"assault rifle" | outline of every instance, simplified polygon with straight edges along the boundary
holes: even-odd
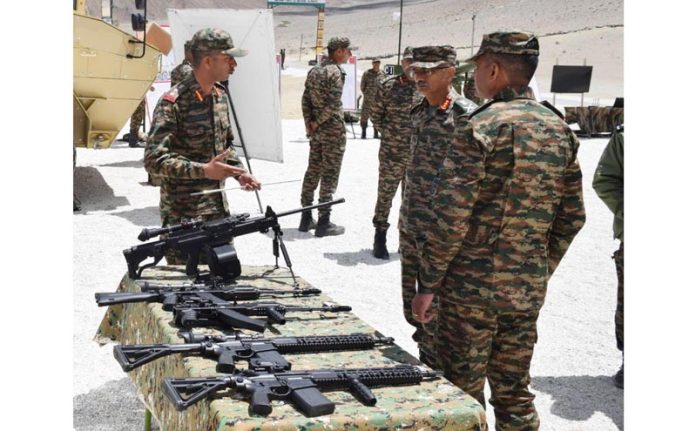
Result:
[[[175,324],[180,327],[189,328],[200,326],[220,326],[235,329],[242,328],[261,332],[265,331],[266,323],[277,324],[286,324],[285,314],[299,312],[329,312],[334,313],[349,312],[353,309],[349,306],[324,304],[320,307],[286,305],[273,302],[259,302],[239,304],[227,303],[216,298],[209,301],[185,301],[173,306]],[[245,316],[261,316],[267,318],[267,322],[252,319]],[[242,315],[242,320],[237,316]]]
[[[230,374],[236,370],[235,362],[246,359],[249,363],[248,370],[280,372],[291,370],[291,365],[281,354],[326,352],[330,351],[363,350],[371,349],[378,345],[393,344],[394,338],[363,334],[261,338],[239,334],[235,335],[185,344],[114,345],[114,356],[124,371],[130,371],[156,359],[177,353],[194,353],[217,361],[217,371]],[[189,331],[189,338],[194,337]]]
[[[178,250],[187,256],[186,274],[191,277],[201,276],[198,271],[199,255],[204,255],[212,277],[217,277],[227,280],[233,279],[241,274],[241,267],[235,248],[229,243],[233,238],[255,232],[267,233],[270,229],[274,231],[273,252],[276,259],[276,268],[281,251],[294,281],[296,281],[289,256],[282,238],[283,233],[278,222],[278,218],[319,208],[323,208],[345,202],[344,198],[311,206],[296,209],[276,214],[268,205],[264,216],[251,217],[247,213],[210,221],[192,220],[176,225],[159,228],[144,228],[137,238],[142,242],[160,235],[167,235],[165,239],[149,242],[131,247],[123,251],[128,267],[129,278],[136,279],[141,276],[144,269],[157,265],[168,250]],[[142,261],[153,257],[153,262],[141,266]]]
[[[182,287],[171,286],[167,287],[161,286],[157,287],[149,286],[143,292],[108,292],[94,293],[98,305],[103,306],[127,303],[148,302],[155,302],[162,303],[165,310],[170,311],[174,305],[195,297],[199,297],[203,299],[209,299],[211,295],[225,301],[245,301],[254,300],[264,297],[273,297],[284,296],[301,297],[321,294],[321,290],[314,288],[287,290],[280,290],[257,288],[250,286],[237,286],[226,289],[209,289],[199,288],[200,284],[193,287],[186,286]]]
[[[271,399],[290,401],[304,414],[309,417],[314,417],[334,413],[335,405],[321,393],[321,391],[338,390],[348,390],[362,403],[372,407],[378,401],[369,388],[380,386],[412,385],[439,377],[440,373],[417,366],[407,365],[400,365],[395,367],[348,369],[330,369],[295,371],[276,373],[258,372],[250,370],[239,371],[230,376],[191,378],[165,378],[163,382],[164,393],[179,411],[183,410],[203,399],[228,388],[250,399],[249,414],[268,415],[272,410]]]

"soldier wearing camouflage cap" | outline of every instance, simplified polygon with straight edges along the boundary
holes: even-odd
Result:
[[[484,382],[488,379],[498,430],[538,430],[540,423],[528,386],[530,382],[529,370],[537,335],[536,322],[545,297],[547,283],[585,219],[582,191],[582,177],[577,158],[579,142],[567,124],[555,113],[530,97],[528,85],[537,67],[539,44],[535,35],[521,32],[498,32],[486,35],[477,54],[470,59],[476,66],[474,76],[477,93],[488,102],[466,117],[454,117],[454,134],[447,151],[440,154],[437,173],[423,191],[431,209],[431,219],[418,239],[418,293],[411,304],[416,321],[428,322],[434,318],[431,304],[437,304],[437,350],[445,376],[484,405]]]
[[[160,198],[160,213],[163,226],[180,223],[182,219],[199,218],[209,220],[230,216],[226,195],[221,192],[191,197],[191,193],[223,188],[226,177],[233,177],[247,190],[260,189],[261,183],[244,169],[231,144],[234,137],[229,116],[229,102],[227,94],[219,81],[227,79],[234,71],[237,65],[235,58],[246,55],[246,51],[234,47],[233,40],[226,31],[208,28],[198,31],[191,40],[193,72],[163,95],[156,106],[152,126],[145,151],[144,165],[149,174],[161,177]],[[168,264],[182,264],[186,262],[183,255],[168,254],[167,258]]]
[[[461,116],[466,116],[471,108],[470,104],[453,90],[451,85],[455,70],[456,52],[452,46],[443,46],[421,46],[413,49],[413,60],[406,73],[414,80],[416,89],[424,97],[411,109],[410,116],[413,128],[409,152],[410,159],[406,168],[399,222],[399,243],[402,272],[402,295],[405,317],[408,323],[417,328],[412,338],[418,343],[420,359],[432,368],[439,368],[439,360],[435,343],[436,322],[420,322],[414,319],[411,309],[411,302],[416,293],[416,283],[418,271],[418,239],[427,225],[433,221],[429,203],[425,196],[432,187],[440,169],[441,159],[446,153],[452,137],[454,119]]]
[[[362,128],[361,139],[366,139],[366,131],[368,123],[368,119],[372,116],[371,113],[375,100],[379,84],[386,76],[384,72],[380,70],[381,61],[378,59],[372,59],[372,67],[364,72],[361,78],[360,88],[363,95],[360,120],[361,130]],[[379,137],[378,132],[378,128],[374,127],[373,138],[377,139]]]
[[[187,40],[184,45],[184,60],[171,71],[170,75],[171,87],[173,87],[179,83],[191,73],[192,73],[193,69],[191,65],[192,59],[191,44],[192,40]]]
[[[388,219],[393,199],[399,184],[403,182],[406,167],[410,159],[410,140],[414,129],[410,117],[410,112],[413,107],[422,100],[422,95],[416,91],[415,83],[406,72],[412,63],[412,47],[406,47],[401,61],[402,73],[385,79],[379,83],[372,112],[372,119],[375,128],[379,130],[382,135],[379,152],[379,176],[377,192],[377,200],[372,222],[375,229],[375,233],[372,256],[382,259],[390,259],[386,244],[386,234],[390,225]],[[410,316],[410,301],[407,315]]]
[[[310,141],[310,148],[308,166],[304,176],[301,195],[301,205],[304,207],[313,205],[314,191],[319,187],[319,203],[331,201],[338,183],[346,140],[341,98],[345,77],[340,65],[346,63],[352,54],[349,38],[343,37],[333,37],[328,44],[328,57],[324,58],[320,64],[313,67],[308,73],[302,98],[302,108],[306,131]],[[330,222],[330,208],[319,209],[319,219],[315,224],[310,211],[303,213],[298,231],[305,232],[316,227],[315,236],[319,237],[344,234],[345,229]]]

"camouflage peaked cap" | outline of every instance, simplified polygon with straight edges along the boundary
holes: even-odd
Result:
[[[472,57],[466,60],[466,62],[473,62],[480,56],[486,53],[493,53],[523,55],[526,54],[539,56],[539,46],[538,39],[533,34],[524,32],[496,32],[484,35],[478,52]]]
[[[221,29],[207,28],[195,33],[190,42],[191,49],[195,51],[221,51],[221,53],[232,57],[241,57],[247,55],[248,51],[240,49],[234,49],[233,41],[229,33]]]
[[[192,42],[191,40],[187,40],[184,45],[184,47],[185,51],[192,49],[191,48],[191,42]]]
[[[340,48],[348,49],[352,49],[351,45],[350,44],[350,40],[346,37],[333,37],[329,40],[327,48],[331,51],[333,51]]]
[[[413,60],[413,48],[409,46],[406,46],[403,52],[402,59],[407,60]]]
[[[410,67],[419,68],[434,68],[442,66],[454,66],[456,62],[456,51],[451,45],[445,45],[441,46],[424,46],[413,48],[413,63]]]

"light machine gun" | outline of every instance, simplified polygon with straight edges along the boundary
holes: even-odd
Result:
[[[263,233],[274,230],[273,253],[276,259],[276,268],[281,251],[295,283],[295,277],[287,250],[282,238],[283,233],[278,222],[278,218],[346,202],[343,198],[333,201],[296,209],[276,214],[268,205],[264,216],[250,217],[247,213],[215,220],[207,221],[194,220],[175,225],[159,228],[144,228],[137,238],[142,242],[159,235],[166,235],[166,238],[134,246],[123,251],[127,263],[129,276],[132,280],[140,277],[144,269],[157,265],[164,256],[167,250],[178,250],[187,256],[186,275],[203,279],[198,270],[199,256],[202,253],[210,270],[210,278],[216,277],[230,281],[241,274],[241,267],[236,251],[230,242],[233,238],[255,232]],[[141,266],[141,263],[149,257],[153,257],[153,262]]]

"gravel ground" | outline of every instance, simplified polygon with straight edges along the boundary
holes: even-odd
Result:
[[[532,365],[532,385],[544,430],[623,430],[623,392],[613,387],[611,377],[622,361],[613,337],[616,279],[611,256],[617,245],[611,238],[611,215],[591,189],[591,177],[607,139],[583,139],[579,155],[584,181],[587,221],[550,282],[547,299],[539,320],[539,340]],[[142,164],[142,151],[117,141],[109,150],[78,149],[74,191],[82,202],[82,210],[73,216],[74,265],[73,366],[73,413],[75,430],[130,430],[142,427],[144,410],[132,385],[113,359],[111,346],[100,347],[91,340],[105,312],[94,303],[94,292],[113,291],[126,269],[121,250],[135,243],[141,228],[159,225],[158,189],[148,186]],[[298,232],[299,216],[290,216],[282,220],[285,241],[296,273],[340,303],[350,304],[357,315],[383,333],[395,337],[399,346],[416,355],[416,347],[410,338],[410,329],[401,314],[396,228],[389,229],[388,242],[391,258],[387,261],[375,259],[370,255],[373,233],[371,222],[376,194],[378,141],[353,139],[350,130],[337,197],[345,197],[346,203],[335,207],[332,220],[345,226],[347,233],[339,237],[317,238],[310,234]],[[264,183],[301,178],[306,167],[308,144],[301,120],[283,120],[284,164],[254,160],[252,167],[256,176]],[[252,234],[234,240],[243,264],[258,265],[273,263],[270,237]],[[301,182],[266,187],[260,194],[263,204],[280,211],[298,207]],[[254,194],[229,190],[228,197],[234,211],[258,214],[258,208]],[[396,227],[398,197],[394,202],[390,222]],[[495,420],[489,408],[489,425]]]

